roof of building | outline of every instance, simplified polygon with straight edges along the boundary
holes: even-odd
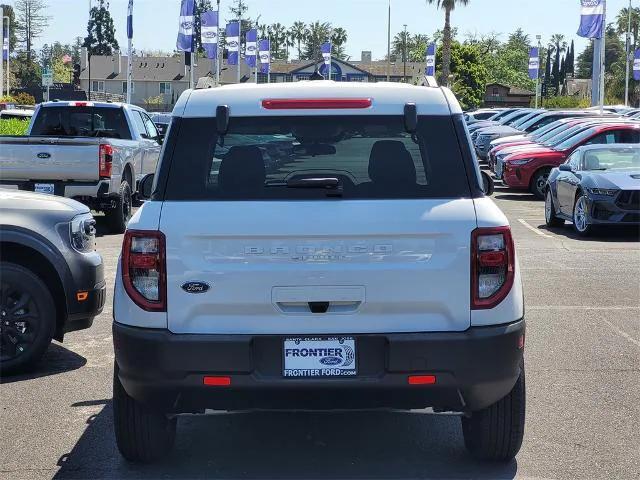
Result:
[[[215,105],[227,104],[232,106],[230,112],[232,116],[277,116],[295,113],[299,116],[336,115],[336,109],[269,110],[260,106],[263,99],[341,99],[367,98],[372,100],[372,107],[341,110],[342,114],[357,115],[402,115],[405,103],[416,103],[419,115],[448,115],[462,112],[454,96],[446,89],[414,86],[400,83],[382,82],[376,83],[340,82],[326,81],[305,81],[289,83],[253,84],[237,84],[208,89],[188,91],[181,96],[174,109],[174,114],[189,117],[209,117],[215,114]]]
[[[508,95],[519,96],[535,96],[535,92],[520,88],[497,82],[487,84],[487,88],[497,86],[503,87],[509,90]]]

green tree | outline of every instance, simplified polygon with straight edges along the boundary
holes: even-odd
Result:
[[[300,21],[296,21],[292,26],[289,31],[290,38],[295,42],[297,49],[298,59],[302,59],[302,43],[305,38],[306,24]]]
[[[392,41],[392,46],[391,53],[397,57],[401,61],[405,61],[405,47],[408,55],[408,53],[410,46],[411,33],[406,31],[401,31],[395,35]]]
[[[340,27],[335,27],[331,32],[332,54],[335,57],[342,59],[346,58],[345,49],[345,45],[347,41],[348,37],[347,31]]]
[[[552,74],[552,84],[555,90],[557,96],[560,92],[561,76],[560,72],[561,64],[561,55],[567,50],[567,44],[564,35],[560,34],[554,34],[551,38],[549,48],[554,52],[555,56],[555,60],[553,65]]]
[[[451,52],[450,71],[453,79],[452,86],[452,90],[456,95],[463,109],[469,109],[478,107],[483,103],[486,86],[489,80],[489,74],[486,67],[483,63],[481,51],[477,45],[454,42],[451,47]],[[444,67],[443,60],[443,52],[444,46],[439,46],[436,64],[437,71],[441,72]]]
[[[305,35],[305,45],[303,54],[303,58],[306,60],[320,61],[322,59],[320,48],[323,43],[329,40],[331,32],[331,24],[327,22],[323,22],[315,21],[306,28]]]
[[[631,8],[631,36],[630,51],[638,47],[640,28],[640,8]],[[628,27],[629,17],[629,8],[622,8],[620,11],[615,20],[616,30],[619,35],[626,35]]]
[[[108,9],[105,5],[105,0],[99,0],[99,5],[90,9],[90,18],[88,22],[87,29],[88,35],[85,37],[83,46],[87,48],[90,55],[113,55],[114,50],[119,50],[119,45],[115,37],[115,29],[113,20]]]
[[[519,28],[509,35],[507,43],[508,47],[519,50],[528,49],[530,45],[530,39],[529,35],[525,34],[521,28]]]
[[[426,0],[428,4],[436,4],[437,7],[445,10],[445,21],[443,33],[442,52],[442,70],[440,80],[440,85],[448,85],[451,69],[452,51],[451,53],[453,39],[451,25],[451,13],[457,5],[465,6],[469,4],[469,0]]]
[[[609,72],[613,64],[624,58],[625,52],[624,47],[614,28],[610,26],[606,30],[605,65],[605,70]],[[577,78],[592,78],[593,68],[593,54],[594,48],[591,42],[577,58]]]
[[[41,84],[41,70],[39,64],[28,57],[26,51],[18,51],[17,55],[11,60],[11,69],[15,77],[15,84],[24,87],[39,87]]]
[[[17,40],[26,54],[26,60],[30,63],[33,59],[33,44],[35,40],[41,36],[48,24],[49,17],[44,14],[46,7],[46,3],[42,0],[16,0],[14,8],[16,13],[15,24],[15,29]]]
[[[271,52],[273,59],[282,59],[286,58],[286,51],[287,31],[284,25],[277,23],[268,26],[267,31],[270,40]]]

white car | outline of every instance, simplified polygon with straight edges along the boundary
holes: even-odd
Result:
[[[117,444],[124,457],[137,462],[162,458],[173,443],[179,414],[262,409],[429,409],[460,414],[467,448],[479,458],[508,461],[517,454],[523,438],[525,410],[523,290],[511,232],[506,217],[482,191],[481,178],[459,104],[448,89],[382,83],[364,84],[313,81],[294,84],[238,85],[184,92],[175,107],[157,173],[141,180],[140,193],[149,199],[129,222],[115,283],[113,336],[115,349],[114,420]],[[272,141],[278,148],[265,148]]]

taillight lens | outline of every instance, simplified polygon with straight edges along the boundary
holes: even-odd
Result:
[[[113,150],[113,146],[106,144],[99,144],[99,178],[110,178],[112,172]]]
[[[515,267],[515,252],[510,227],[478,228],[472,232],[471,265],[471,309],[487,309],[495,307],[504,299],[511,289],[513,284]]]
[[[157,312],[166,311],[166,270],[165,247],[165,236],[159,231],[126,231],[123,243],[122,260],[122,276],[125,290],[133,301],[144,310]]]

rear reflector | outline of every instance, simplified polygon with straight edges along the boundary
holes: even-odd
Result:
[[[303,110],[308,109],[362,109],[371,107],[372,101],[369,97],[362,99],[266,99],[262,101],[262,107],[269,110],[282,110],[299,109]]]
[[[223,376],[205,376],[203,379],[203,384],[207,386],[227,386],[231,385],[231,377]]]
[[[432,385],[436,383],[436,375],[413,375],[408,377],[408,383],[411,385]]]

